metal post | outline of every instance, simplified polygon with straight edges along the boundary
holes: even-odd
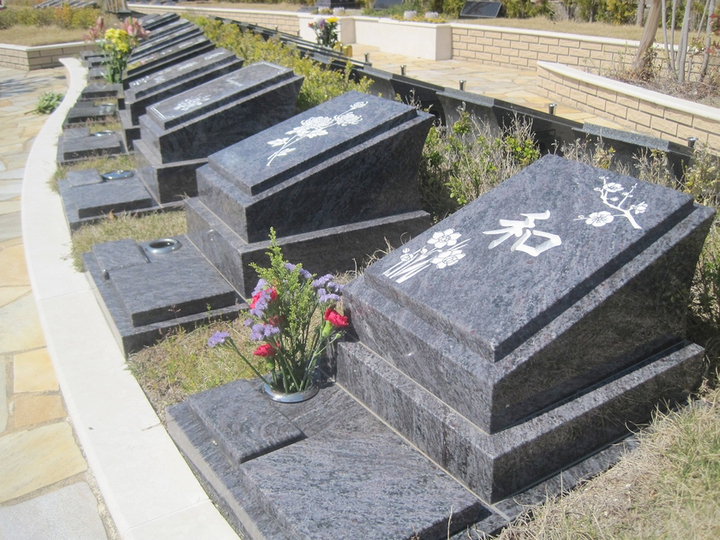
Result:
[[[400,67],[402,77],[406,75],[406,65],[401,65]]]
[[[464,91],[465,89],[466,80],[459,80],[459,90]]]
[[[556,103],[550,103],[548,106],[548,111],[550,115],[554,115],[555,113],[556,105],[557,107]]]
[[[698,138],[696,137],[688,137],[687,140],[687,144],[690,149],[694,149],[695,146],[698,140]]]

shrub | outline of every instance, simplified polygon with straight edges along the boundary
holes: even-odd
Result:
[[[298,50],[277,40],[264,40],[261,36],[248,32],[242,32],[237,25],[200,17],[195,20],[209,38],[220,47],[224,47],[243,58],[247,65],[262,60],[291,68],[295,73],[305,77],[298,100],[298,110],[305,110],[352,90],[368,93],[370,82],[366,79],[356,82],[351,79],[351,67],[348,63],[344,72],[337,71],[327,68],[307,57],[302,56]]]
[[[39,97],[38,103],[34,112],[38,114],[50,114],[57,108],[64,98],[64,94],[51,91],[46,91]]]
[[[503,5],[505,12],[505,16],[509,18],[530,18],[538,16],[544,16],[551,17],[554,11],[547,0],[540,0],[536,2],[533,0],[503,0]]]
[[[447,127],[433,126],[427,137],[420,166],[420,191],[425,206],[437,219],[441,219],[491,189],[540,157],[540,153],[533,135],[531,124],[516,117],[510,126],[506,126],[499,134],[493,133],[491,126],[480,121],[473,115],[463,111],[458,121]]]

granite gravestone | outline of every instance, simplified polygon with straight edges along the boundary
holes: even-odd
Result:
[[[472,523],[479,534],[495,532],[529,504],[537,503],[604,469],[621,456],[622,447],[612,444],[630,434],[627,427],[648,421],[657,403],[681,403],[701,378],[703,349],[682,339],[686,298],[697,258],[715,211],[695,204],[687,195],[549,155],[373,265],[344,290],[345,303],[358,339],[342,342],[325,368],[336,376],[313,399],[300,405],[277,405],[262,394],[260,381],[239,381],[199,394],[167,410],[168,430],[240,534],[250,538],[464,538],[463,528]],[[469,489],[463,497],[455,481]]]
[[[647,422],[657,402],[681,402],[700,380],[703,349],[683,340],[686,300],[698,256],[715,211],[695,204],[689,195],[548,155],[374,265],[346,289],[345,300],[360,342],[340,344],[336,367],[338,383],[484,500],[494,502],[514,494],[627,434],[627,426]]]
[[[140,120],[141,138],[134,142],[139,173],[155,198],[162,203],[196,194],[195,170],[207,161],[207,156],[292,116],[302,80],[289,69],[265,62],[259,62],[200,85],[150,106]]]
[[[317,272],[352,268],[374,250],[385,246],[385,238],[396,243],[402,234],[414,234],[428,227],[428,215],[421,211],[417,183],[417,168],[422,148],[432,117],[407,105],[351,91],[210,156],[208,165],[198,170],[198,198],[187,201],[188,235],[241,293],[246,295],[254,287],[255,275],[249,268],[250,262],[264,261],[270,227],[275,229],[286,256]]]
[[[139,117],[145,113],[148,106],[155,103],[196,86],[237,70],[242,67],[244,61],[225,49],[217,49],[190,58],[147,76],[135,80],[129,83],[129,87],[125,92],[125,109],[119,112],[120,119],[124,129],[126,143],[130,143],[140,137]]]
[[[91,133],[88,127],[65,129],[58,141],[57,163],[61,165],[98,156],[123,154],[126,150],[120,134],[110,130],[102,130]]]
[[[466,1],[460,13],[460,18],[497,18],[502,7],[502,2]]]
[[[128,89],[131,82],[141,78],[145,77],[181,61],[214,49],[214,44],[207,38],[203,35],[194,35],[184,40],[170,44],[166,47],[139,58],[138,60],[129,62],[125,73],[123,77],[123,85],[124,89]]]

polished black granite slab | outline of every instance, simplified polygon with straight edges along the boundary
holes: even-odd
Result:
[[[179,242],[179,248],[165,253],[153,253],[152,248],[166,246],[168,238],[139,244],[130,239],[96,245],[82,257],[86,268],[95,285],[99,303],[122,350],[127,354],[155,342],[170,331],[179,328],[191,329],[215,319],[229,319],[237,317],[240,307],[238,294],[184,235],[168,240]]]
[[[151,33],[149,39],[145,40],[134,48],[128,60],[128,66],[151,54],[167,48],[177,43],[202,34],[202,30],[197,26],[184,19],[180,19],[167,25],[161,30]]]
[[[215,48],[213,42],[197,31],[195,35],[191,35],[180,41],[168,44],[166,47],[146,55],[133,62],[129,63],[123,78],[123,88],[128,89],[131,82],[152,74],[178,62],[196,55],[206,52]]]
[[[103,130],[91,133],[88,127],[70,128],[65,130],[58,140],[58,147],[56,160],[59,165],[98,156],[123,154],[127,151],[121,134],[113,131]]]
[[[147,114],[140,118],[141,138],[152,151],[157,161],[164,163],[197,159],[205,159],[211,154],[286,119],[295,112],[295,104],[302,80],[289,69],[265,62],[260,62],[205,83],[148,107]]]
[[[127,111],[132,125],[136,125],[140,117],[149,105],[163,100],[173,95],[236,70],[242,67],[243,60],[223,48],[212,50],[183,61],[144,77],[132,81],[124,94]]]
[[[198,171],[199,200],[248,243],[264,241],[271,225],[280,237],[314,231],[416,211],[420,206],[417,184],[417,165],[432,117],[407,105],[355,92],[349,92],[210,156],[208,165]]]

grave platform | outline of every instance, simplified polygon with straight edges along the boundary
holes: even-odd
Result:
[[[241,307],[241,299],[230,285],[184,235],[176,237],[140,243],[128,239],[95,245],[83,258],[86,269],[95,285],[96,295],[116,339],[125,354],[129,354],[155,342],[170,330],[179,328],[192,329],[213,320],[236,318]]]
[[[139,215],[150,212],[170,210],[178,210],[182,203],[158,204],[134,171],[114,171],[101,176],[95,168],[68,172],[67,177],[58,181],[58,187],[69,228],[72,232],[85,224],[93,223],[104,218],[110,213],[116,216],[128,213]]]
[[[307,402],[296,404],[277,404],[263,394],[261,381],[237,381],[196,395],[166,410],[167,430],[213,500],[239,535],[249,539],[333,539],[337,538],[459,540],[494,533],[523,512],[529,504],[537,504],[608,468],[635,444],[634,438],[609,446],[522,492],[492,504],[474,495],[385,424],[333,380],[321,379],[319,394]]]
[[[81,128],[70,128],[65,130],[59,139],[56,160],[60,165],[99,156],[124,154],[126,150],[121,134],[108,130],[104,130],[92,133],[86,126]]]

